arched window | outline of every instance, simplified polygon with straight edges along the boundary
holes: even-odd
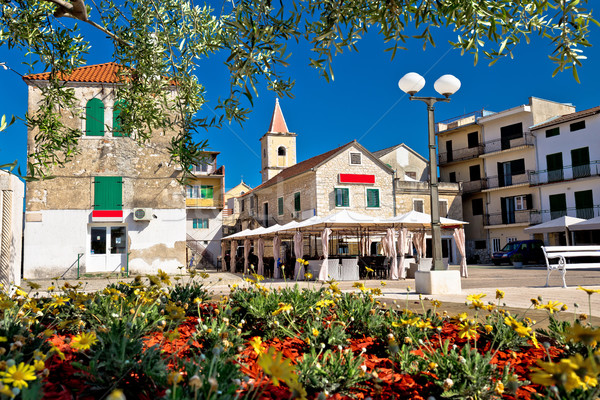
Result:
[[[87,102],[86,107],[86,130],[85,132],[86,136],[104,136],[104,105],[102,101],[97,98],[93,98]]]
[[[285,156],[286,154],[286,148],[284,146],[280,146],[278,149],[278,156]]]
[[[116,137],[129,136],[129,132],[124,132],[121,125],[121,118],[120,114],[126,106],[128,104],[123,100],[118,100],[113,107],[113,136]]]

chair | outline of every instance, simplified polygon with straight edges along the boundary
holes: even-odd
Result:
[[[323,262],[327,261],[328,265],[328,277],[331,279],[338,281],[340,280],[340,268],[339,259],[328,259]]]
[[[358,259],[356,258],[346,258],[341,260],[342,262],[340,269],[340,280],[349,280],[354,281],[359,280],[359,276]]]

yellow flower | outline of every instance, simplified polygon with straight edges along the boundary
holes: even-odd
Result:
[[[157,275],[161,282],[167,285],[171,285],[171,282],[169,277],[168,274],[160,269],[158,269]]]
[[[176,371],[174,371],[170,373],[169,372],[167,381],[169,385],[176,385],[183,380],[183,376],[180,372]]]
[[[429,319],[425,320],[419,320],[415,322],[414,326],[421,329],[433,329],[433,327],[431,324]]]
[[[72,338],[71,343],[71,347],[78,350],[86,350],[88,349],[97,342],[97,338],[95,332],[91,332],[89,333],[82,333]]]
[[[365,267],[365,270],[368,272],[374,272],[374,269],[367,267]]]
[[[257,355],[261,354],[263,351],[262,343],[263,343],[261,338],[258,336],[254,336],[250,341],[250,343],[254,350]]]
[[[40,371],[44,370],[45,366],[45,362],[42,360],[34,360],[33,362],[33,366],[36,371]]]
[[[481,301],[477,299],[474,299],[469,307],[469,308],[478,309],[483,309],[486,307],[484,303]]]
[[[11,384],[12,386],[20,389],[24,387],[28,387],[27,381],[37,380],[37,378],[34,372],[35,370],[33,366],[27,365],[22,362],[17,365],[13,365],[6,370],[7,371],[0,372],[1,379],[3,383]]]
[[[505,296],[505,292],[501,290],[497,289],[496,290],[496,299],[503,299]]]
[[[367,290],[362,282],[355,282],[353,285],[353,287],[357,288],[363,292],[365,292]]]
[[[428,365],[428,368],[431,370],[435,369],[436,367],[437,369],[438,364],[434,362],[430,362]]]
[[[283,303],[279,303],[279,308],[271,313],[273,314],[271,315],[277,315],[283,312],[289,313],[293,308],[290,304]]]
[[[537,306],[540,304],[539,300],[536,298],[531,298],[530,300],[532,304],[532,305]]]
[[[502,382],[500,381],[498,381],[495,386],[494,390],[495,394],[500,395],[502,395],[504,391],[504,386]]]
[[[548,303],[544,305],[537,305],[536,308],[539,309],[545,309],[549,311],[551,315],[552,314],[556,311],[561,311],[561,307],[565,304],[557,301],[548,301]]]
[[[6,342],[7,340],[7,338],[3,336],[0,336],[0,342]]]
[[[53,296],[54,300],[48,305],[51,307],[57,308],[59,306],[65,305],[70,299],[67,297],[63,297],[55,295]]]
[[[265,279],[264,276],[254,273],[250,274],[254,277],[257,282],[263,281]]]
[[[435,307],[436,307],[436,308],[441,306],[441,302],[437,300],[431,300],[431,304]]]
[[[600,293],[600,290],[598,290],[583,288],[582,286],[578,286],[577,290],[581,290],[586,292],[590,296],[595,293]]]
[[[468,318],[468,314],[465,312],[458,314],[457,316],[453,317],[453,320],[461,322],[467,319]]]
[[[294,369],[289,359],[282,359],[282,353],[279,352],[275,355],[275,347],[270,347],[268,351],[259,356],[257,362],[264,372],[271,377],[275,386],[279,386],[279,382],[282,381],[286,383],[292,383],[297,382],[297,375],[294,374]]]
[[[382,292],[380,288],[371,288],[370,290],[372,294],[378,296],[382,295]]]
[[[488,296],[485,294],[481,293],[479,294],[472,294],[467,296],[467,301],[474,302],[472,301],[478,300],[478,301],[482,298]]]
[[[561,360],[556,363],[538,360],[537,363],[540,368],[534,368],[534,373],[530,374],[532,382],[546,386],[561,385],[568,393],[575,389],[580,389],[587,390],[588,388],[597,386],[597,382],[598,368],[595,361],[588,359],[584,359],[580,353],[575,355]]]
[[[581,342],[588,346],[592,346],[600,340],[600,329],[596,329],[589,327],[585,327],[577,323],[576,322],[569,330],[566,336],[566,340],[571,340],[575,342]]]
[[[386,282],[382,281],[380,282],[381,286],[385,286],[388,284]]]
[[[334,302],[332,300],[324,299],[319,301],[315,304],[315,308],[319,309],[320,308],[321,308],[334,304]]]
[[[476,331],[475,324],[473,320],[468,320],[464,322],[461,322],[458,326],[459,330],[458,334],[460,338],[465,338],[465,337],[470,340],[470,339],[475,338],[477,333]]]
[[[316,337],[319,335],[319,331],[315,328],[313,328],[312,331],[312,335]]]
[[[489,325],[485,325],[484,328],[487,333],[491,333],[493,330],[493,326]]]
[[[305,278],[305,279],[310,280],[313,278],[313,274],[309,272],[308,272],[304,274]]]
[[[126,400],[126,398],[122,390],[120,389],[115,389],[110,393],[106,399],[109,400]]]

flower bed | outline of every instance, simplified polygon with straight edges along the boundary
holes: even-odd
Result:
[[[474,315],[447,315],[438,301],[423,302],[423,313],[410,312],[402,301],[387,306],[377,300],[381,290],[365,288],[359,281],[356,293],[341,293],[335,282],[312,289],[289,288],[272,291],[261,285],[261,276],[253,275],[247,288],[235,287],[218,301],[209,301],[208,290],[195,279],[171,285],[169,277],[160,271],[158,275],[112,285],[97,293],[83,294],[79,287],[66,284],[58,290],[52,289],[51,296],[37,299],[19,288],[13,296],[0,295],[0,394],[1,398],[46,399],[274,399],[299,398],[322,399],[468,398],[475,399],[597,398],[599,373],[597,347],[600,331],[586,324],[585,315],[574,316],[571,322],[558,321],[553,314],[566,311],[565,304],[532,299],[532,307],[547,310],[550,320],[546,330],[536,330],[536,323],[523,314],[514,316],[500,307],[504,293],[497,291],[494,301],[485,303],[482,295],[469,295],[465,306],[474,310]],[[581,288],[591,296],[595,291]]]

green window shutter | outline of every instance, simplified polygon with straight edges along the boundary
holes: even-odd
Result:
[[[104,105],[102,101],[97,98],[93,98],[87,102],[86,107],[86,136],[104,136]]]
[[[278,200],[278,215],[283,215],[284,209],[283,197],[279,197]]]
[[[122,201],[122,184],[123,182],[121,177],[95,177],[94,182],[94,210],[121,210],[123,206]]]
[[[193,229],[197,229],[198,227],[198,219],[193,219]]]
[[[208,219],[204,219],[203,224],[203,228],[208,229],[209,227],[209,221]]]
[[[213,199],[213,186],[211,185],[201,185],[201,198],[206,199]]]
[[[299,211],[301,210],[301,206],[300,193],[298,192],[294,194],[294,209],[295,211]]]
[[[120,100],[114,103],[113,110],[113,136],[118,137],[129,136],[129,133],[125,133],[122,128],[121,123],[121,117],[120,115],[127,103],[123,100]]]
[[[367,189],[367,207],[371,207],[376,208],[380,206],[379,201],[379,189]]]

